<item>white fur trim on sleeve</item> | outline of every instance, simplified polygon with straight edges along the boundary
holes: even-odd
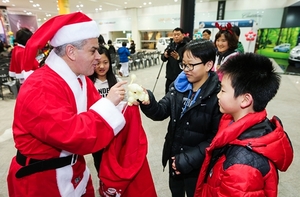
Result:
[[[22,73],[23,78],[26,80],[34,71],[32,70],[27,71],[23,70]]]
[[[9,71],[9,76],[12,77],[16,77],[16,73],[11,71]]]
[[[125,119],[122,113],[116,107],[112,102],[105,98],[101,98],[101,99],[96,102],[96,103],[92,105],[90,109],[94,110],[96,112],[105,119],[107,123],[111,126],[114,132],[114,135],[117,135],[125,125]]]

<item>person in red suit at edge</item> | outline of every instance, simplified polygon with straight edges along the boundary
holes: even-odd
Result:
[[[280,83],[280,76],[276,73],[271,61],[266,57],[251,53],[237,55],[227,60],[227,63],[220,67],[219,71],[224,75],[221,82],[221,90],[218,95],[220,110],[224,114],[221,119],[218,132],[208,148],[206,148],[206,156],[198,178],[195,194],[195,197],[238,197],[242,196],[257,197],[277,197],[278,193],[278,185],[279,179],[277,170],[286,171],[291,164],[293,159],[293,148],[287,134],[284,130],[281,122],[279,118],[275,116],[269,120],[267,117],[266,107],[268,103],[277,93]]]
[[[22,68],[22,64],[24,56],[24,53],[27,42],[31,37],[33,34],[29,29],[24,27],[24,28],[19,29],[16,33],[16,39],[17,45],[13,47],[12,53],[9,70],[9,73],[10,77],[14,77],[20,81],[21,85],[24,81],[24,77],[22,73],[23,69]],[[37,63],[33,64],[36,65],[36,64]]]

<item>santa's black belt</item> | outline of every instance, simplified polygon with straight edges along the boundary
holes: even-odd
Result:
[[[54,158],[43,160],[30,159],[28,158],[22,154],[18,151],[17,150],[16,160],[19,165],[24,166],[18,170],[15,177],[19,178],[39,172],[45,171],[48,170],[60,168],[69,165],[73,165],[77,162],[78,155],[74,154],[64,157]],[[29,159],[28,163],[27,165],[26,162]]]

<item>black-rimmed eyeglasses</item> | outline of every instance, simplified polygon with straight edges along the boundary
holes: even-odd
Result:
[[[201,62],[193,64],[185,64],[181,62],[179,64],[180,69],[185,70],[187,68],[188,71],[192,71],[196,65],[199,65],[204,63],[202,62]]]

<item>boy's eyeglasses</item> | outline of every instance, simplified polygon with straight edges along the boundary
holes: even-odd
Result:
[[[187,68],[188,71],[192,71],[196,65],[199,65],[204,63],[202,62],[201,62],[193,64],[185,64],[181,62],[179,64],[180,69],[185,70]]]

